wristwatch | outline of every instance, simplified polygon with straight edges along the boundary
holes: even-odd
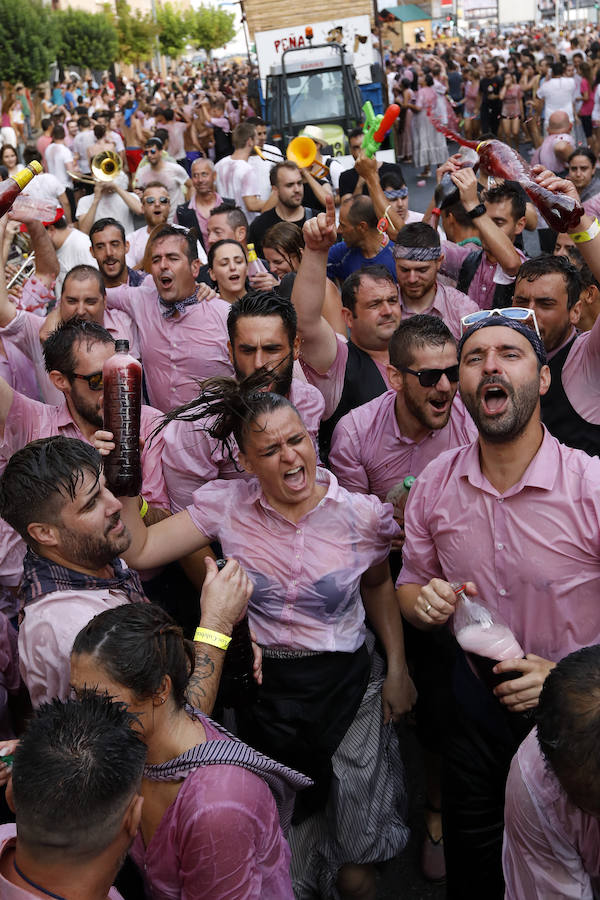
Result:
[[[475,207],[471,210],[466,213],[472,219],[477,218],[487,213],[486,207],[482,202]]]

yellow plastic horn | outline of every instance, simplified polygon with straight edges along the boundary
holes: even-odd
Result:
[[[289,160],[295,163],[300,168],[308,168],[312,176],[318,179],[326,177],[329,172],[328,167],[315,161],[317,153],[317,145],[309,136],[301,135],[293,139],[288,146],[286,151],[286,155]]]

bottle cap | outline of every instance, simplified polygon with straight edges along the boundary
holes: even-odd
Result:
[[[115,352],[129,352],[129,341],[124,339],[117,339],[115,342]]]
[[[416,476],[408,475],[403,481],[403,486],[408,492],[416,480]]]
[[[247,246],[248,251],[253,251],[255,250],[255,246],[254,243],[248,243]]]
[[[33,170],[34,174],[43,174],[43,168],[39,161],[33,160],[26,166],[32,170]]]

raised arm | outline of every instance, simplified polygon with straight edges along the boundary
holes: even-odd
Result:
[[[490,252],[507,275],[515,277],[521,265],[522,260],[509,237],[497,226],[488,213],[486,213],[472,220],[480,235],[483,244]],[[463,168],[451,174],[451,180],[458,186],[461,202],[467,213],[476,208],[480,203],[477,188],[477,180],[472,168]]]
[[[380,182],[377,161],[375,157],[369,159],[362,151],[355,164],[355,168],[360,177],[364,179],[378,219],[387,218],[388,228],[387,232],[391,241],[395,240],[399,230],[403,227],[404,223],[393,209],[385,196]]]
[[[533,170],[536,182],[551,191],[566,194],[574,199],[577,203],[581,202],[575,186],[571,181],[559,177],[554,173],[537,165]],[[600,281],[600,231],[592,240],[575,241],[577,248],[596,279]],[[567,232],[572,236],[589,230],[594,222],[594,217],[584,213],[579,223]]]
[[[337,353],[337,339],[334,331],[322,315],[326,291],[328,250],[334,244],[337,235],[335,224],[335,210],[333,197],[329,194],[326,200],[326,212],[307,220],[303,227],[305,246],[300,266],[295,279],[292,296],[298,319],[298,330],[301,341],[301,354],[308,364],[322,374],[328,371],[335,360]]]
[[[26,224],[30,236],[32,250],[35,254],[35,273],[48,287],[54,282],[59,273],[59,264],[56,251],[44,226],[31,212],[27,211],[16,212],[10,211],[7,218]]]

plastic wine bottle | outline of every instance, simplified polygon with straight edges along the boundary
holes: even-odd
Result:
[[[387,492],[386,501],[392,503],[394,510],[394,516],[402,525],[404,520],[404,511],[410,490],[416,479],[415,476],[409,475],[395,485]]]
[[[435,189],[435,206],[441,210],[445,209],[459,201],[460,197],[459,190],[452,180],[450,172],[446,172],[442,177]],[[461,158],[460,168],[464,168],[471,167],[476,172],[479,167],[479,157],[476,151],[469,147],[461,147],[459,151]]]
[[[252,242],[247,245],[248,253],[248,264],[247,275],[249,279],[258,274],[266,273],[267,271],[264,265],[257,255],[255,250],[255,246]]]
[[[104,472],[108,489],[116,496],[135,496],[140,493],[142,480],[140,448],[139,444],[140,430],[142,376],[142,367],[139,361],[129,354],[129,342],[125,340],[117,340],[115,344],[115,353],[104,362],[103,371],[104,405],[104,429],[112,432],[115,448],[104,460]]]
[[[41,164],[34,159],[30,164],[20,171],[1,182],[0,183],[0,216],[4,215],[12,206],[15,200],[26,186],[37,174],[41,174],[43,171]]]
[[[253,668],[254,658],[247,614],[234,625],[229,646],[225,658],[219,690],[219,701],[224,707],[235,708],[248,705],[254,702],[257,686],[253,674]],[[225,566],[227,559],[220,559],[216,561],[219,570]]]
[[[500,140],[469,141],[432,118],[432,122],[436,129],[462,146],[471,148],[478,153],[481,165],[490,173],[504,179],[518,181],[551,228],[560,233],[572,230],[577,226],[584,213],[583,205],[566,194],[551,192],[534,181],[529,164],[514,150]]]

